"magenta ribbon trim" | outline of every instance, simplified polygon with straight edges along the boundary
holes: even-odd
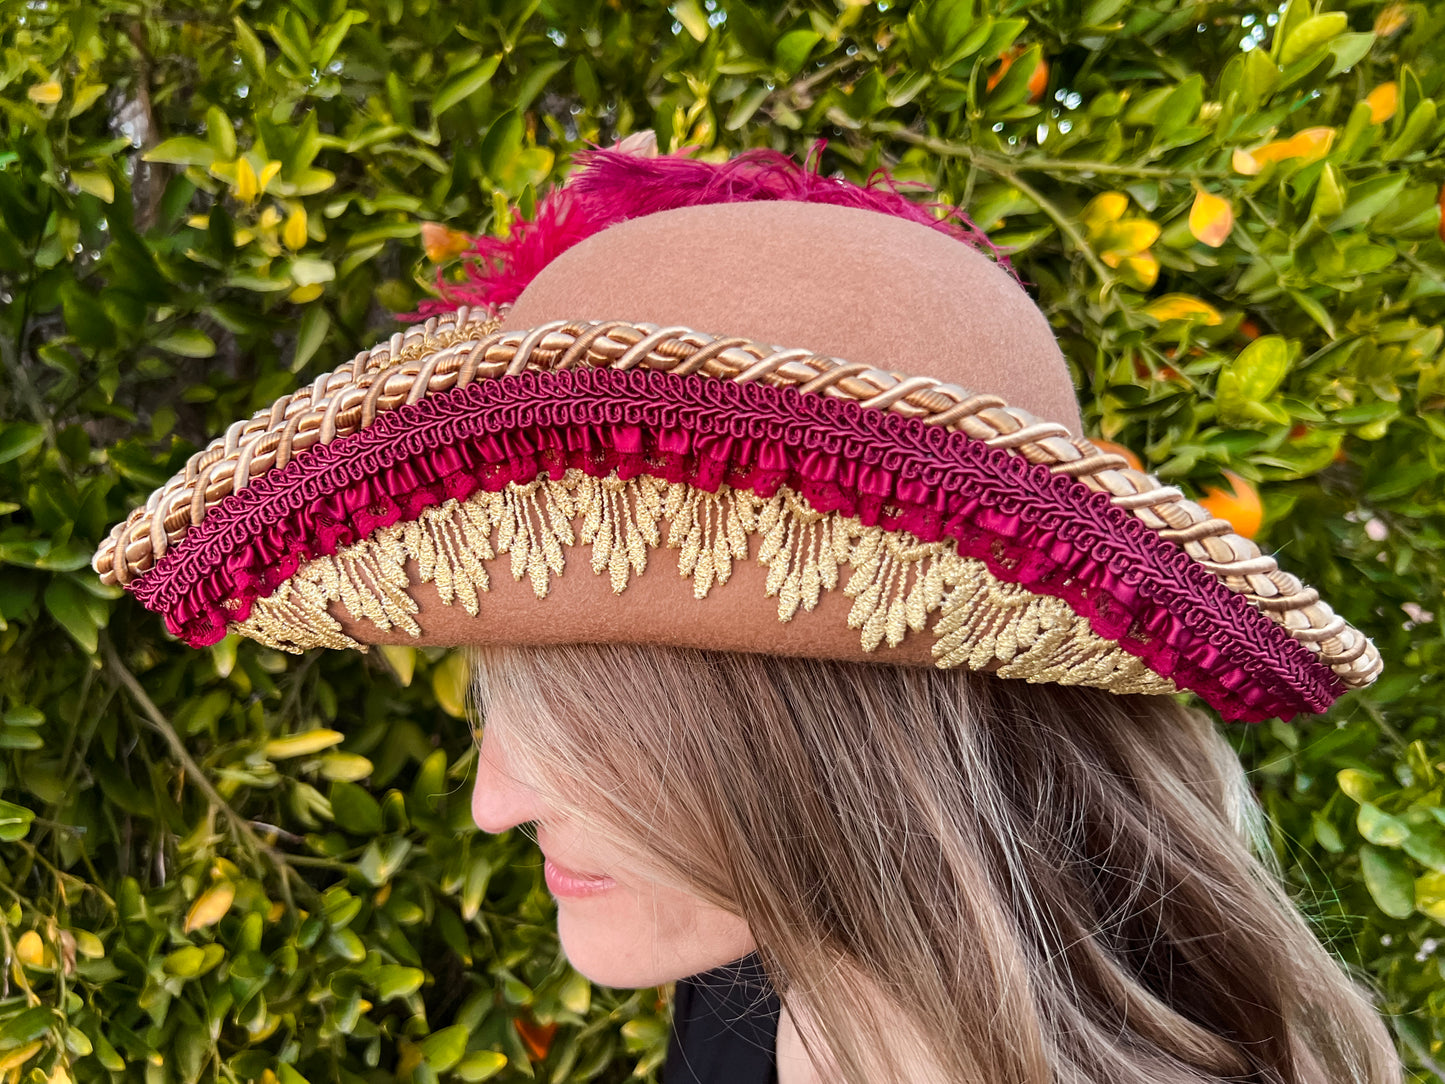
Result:
[[[1198,694],[1229,720],[1255,721],[1324,710],[1344,689],[1337,677],[1268,617],[1131,514],[1072,478],[957,433],[847,400],[696,376],[590,369],[531,373],[475,382],[381,414],[367,429],[303,451],[282,469],[269,471],[220,502],[129,587],[146,606],[162,614],[170,631],[196,648],[213,643],[308,560],[328,554],[436,504],[578,468],[594,476],[646,474],[715,492],[722,483],[770,497],[783,484],[799,492],[819,511],[857,515],[864,524],[909,531],[925,541],[953,538],[961,555],[983,559],[996,577],[1066,601],[1098,634],[1144,660],[1151,670]]]

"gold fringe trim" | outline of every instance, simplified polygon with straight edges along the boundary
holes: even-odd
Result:
[[[1173,682],[1150,671],[1140,659],[1100,636],[1060,598],[1033,594],[1026,587],[997,580],[980,560],[954,558],[960,567],[958,581],[944,602],[934,632],[933,655],[940,668],[960,666],[1036,683],[1077,684],[1103,687],[1117,693],[1171,693],[1177,691]]]
[[[731,576],[733,560],[746,561],[749,555],[749,537],[756,529],[756,511],[759,499],[749,493],[721,486],[716,494],[682,483],[672,483],[668,488],[663,514],[670,522],[667,545],[681,550],[678,563],[679,575],[693,579],[695,599],[704,599],[714,585],[726,583]]]
[[[836,590],[848,569],[844,594],[853,600],[847,626],[860,631],[862,650],[899,646],[910,632],[923,633],[934,613],[934,662],[941,668],[962,666],[1035,682],[1096,685],[1118,692],[1172,693],[1176,687],[1112,642],[1102,639],[1062,601],[995,579],[982,561],[960,557],[950,542],[925,543],[908,533],[863,526],[856,518],[817,512],[801,495],[782,488],[770,499],[722,486],[717,493],[643,476],[625,480],[569,470],[560,480],[544,479],[427,508],[411,523],[392,525],[334,555],[307,562],[269,598],[258,600],[236,631],[284,651],[364,646],[346,635],[329,610],[334,604],[382,629],[399,628],[417,637],[417,605],[408,592],[414,582],[433,583],[442,602],[479,615],[481,595],[491,588],[486,562],[507,554],[513,579],[527,578],[540,599],[564,570],[568,548],[590,545],[592,573],[606,574],[616,594],[647,569],[649,553],[664,545],[679,550],[678,573],[691,580],[698,600],[731,577],[734,563],[750,559],[752,538],[759,538],[757,558],[768,570],[765,595],[777,598],[780,622],[816,607],[824,592]]]

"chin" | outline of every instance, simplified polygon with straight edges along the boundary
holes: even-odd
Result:
[[[597,901],[560,902],[557,924],[562,949],[575,970],[596,984],[621,989],[638,989],[666,984],[738,959],[755,950],[755,943],[739,919],[734,929],[692,929],[687,931],[663,932],[640,913],[621,920],[607,908],[588,907]]]
[[[660,985],[686,976],[672,973],[660,961],[648,958],[639,929],[600,923],[575,914],[564,904],[559,909],[557,926],[562,949],[572,967],[589,980],[600,985],[622,989],[636,989]]]

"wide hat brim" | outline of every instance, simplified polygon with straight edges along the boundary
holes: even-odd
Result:
[[[394,337],[226,431],[112,532],[93,562],[105,581],[122,583],[190,644],[205,645],[232,631],[290,650],[397,642],[464,644],[614,641],[976,669],[1026,681],[1094,685],[1118,693],[1196,692],[1229,720],[1323,711],[1341,692],[1373,681],[1381,662],[1369,641],[1229,524],[1079,436],[1073,386],[1049,324],[1012,277],[979,251],[977,235],[923,210],[888,186],[860,188],[761,152],[720,164],[599,151],[508,240],[478,239],[474,302]]]
[[[827,531],[825,560],[842,579],[854,606],[869,587],[878,596],[855,628],[809,628],[809,651],[826,657],[889,657],[887,643],[932,636],[932,655],[1005,675],[1100,685],[1118,691],[1195,691],[1228,719],[1250,720],[1324,710],[1343,690],[1370,682],[1379,656],[1318,595],[1177,490],[996,397],[801,351],[623,322],[558,323],[506,334],[485,313],[433,318],[235,426],[115,528],[94,565],[164,617],[171,632],[198,647],[237,630],[282,648],[337,647],[422,635],[420,594],[471,621],[441,621],[455,643],[585,640],[587,613],[539,603],[522,633],[488,612],[487,588],[510,573],[546,594],[566,564],[589,565],[571,576],[606,579],[616,597],[594,593],[597,605],[628,608],[628,580],[679,575],[670,562],[637,551],[662,548],[662,534],[685,553],[683,534],[714,513],[721,532],[721,549],[740,565],[753,560],[770,532]],[[757,620],[729,608],[727,620],[711,623],[705,596],[684,618],[697,645],[733,648],[758,644],[752,630],[740,640],[732,626]],[[619,620],[619,609],[603,625],[638,643],[678,640],[639,595]],[[794,613],[807,590],[800,546],[773,545],[779,596],[792,576]],[[699,574],[698,555],[719,551],[718,530],[694,530],[691,578]],[[726,501],[698,512],[676,530],[688,502]],[[874,567],[863,587],[845,582],[870,560]],[[893,581],[876,568],[893,556]]]

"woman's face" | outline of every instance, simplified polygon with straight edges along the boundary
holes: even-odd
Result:
[[[582,819],[556,811],[509,767],[504,727],[493,725],[484,730],[472,803],[474,820],[482,830],[495,834],[531,821],[546,862],[546,880],[558,906],[558,931],[564,951],[575,969],[598,984],[626,988],[653,986],[704,971],[747,955],[756,947],[743,919],[656,879],[636,859],[624,854]]]

